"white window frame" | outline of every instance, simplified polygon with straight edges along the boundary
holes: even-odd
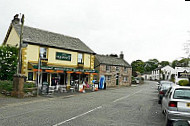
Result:
[[[116,70],[118,73],[120,69],[119,66],[116,66]]]
[[[83,54],[82,53],[78,53],[78,64],[83,64]]]
[[[128,78],[127,76],[124,76],[123,79],[124,82],[127,82]]]
[[[111,66],[107,65],[106,66],[106,71],[109,72],[111,71]]]
[[[41,59],[47,59],[47,48],[43,47],[40,47],[40,50],[39,55]],[[44,55],[45,53],[45,57]]]
[[[110,81],[111,79],[111,75],[105,75],[106,81]]]
[[[124,71],[127,73],[128,72],[128,68],[126,67],[124,67]]]

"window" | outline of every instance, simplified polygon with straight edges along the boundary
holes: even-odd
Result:
[[[170,87],[165,94],[166,98],[168,96],[172,88],[173,87]]]
[[[28,79],[29,81],[33,81],[33,72],[28,72]]]
[[[127,76],[123,77],[123,81],[126,82],[127,81],[127,77],[125,77]]]
[[[116,71],[119,72],[119,68],[120,67],[116,66]]]
[[[40,48],[40,58],[45,59],[47,58],[47,48],[41,47]]]
[[[174,99],[190,99],[190,89],[176,89],[173,96]]]
[[[127,67],[124,67],[124,71],[127,72],[128,72],[128,71]]]
[[[110,71],[111,69],[111,67],[107,65],[106,66],[106,71]]]
[[[78,56],[78,64],[83,64],[83,54],[79,53]]]
[[[105,78],[106,81],[110,81],[111,80],[111,76],[110,75],[106,75]]]

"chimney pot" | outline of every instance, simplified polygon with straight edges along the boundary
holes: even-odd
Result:
[[[19,24],[20,20],[19,18],[19,14],[16,14],[14,17],[14,19],[12,21],[13,24]]]

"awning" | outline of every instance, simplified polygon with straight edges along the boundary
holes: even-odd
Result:
[[[98,71],[94,69],[90,70],[92,69],[84,69],[70,68],[61,67],[47,66],[41,66],[40,68],[41,70],[45,70],[47,72],[52,72],[63,73],[64,71],[68,73],[74,73],[74,72],[78,74],[79,74],[86,73],[84,74],[93,73],[98,73]],[[36,65],[31,64],[33,68],[33,71],[36,71],[36,68],[38,71],[38,65],[34,64]]]

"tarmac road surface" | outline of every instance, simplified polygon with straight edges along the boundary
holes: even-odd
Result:
[[[161,107],[158,103],[157,93],[157,84],[152,81],[145,81],[145,83],[141,85],[128,87],[124,87],[99,91],[90,93],[76,94],[65,97],[44,98],[36,100],[31,100],[27,102],[15,103],[8,104],[5,106],[0,106],[0,126],[164,126],[164,116],[161,112]]]

